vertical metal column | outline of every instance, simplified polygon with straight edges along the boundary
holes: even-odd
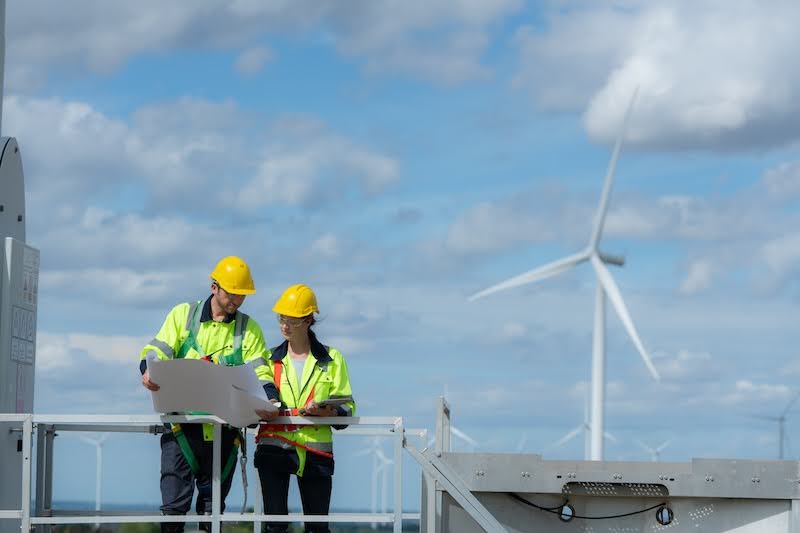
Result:
[[[442,452],[449,452],[451,448],[450,413],[450,408],[445,397],[442,396],[437,398],[436,414],[436,439],[434,451],[436,456],[441,457]],[[436,490],[434,492],[434,504],[432,516],[429,520],[434,520],[434,527],[430,533],[441,533],[443,502],[443,492],[440,484],[435,478],[433,484]]]
[[[21,523],[21,532],[26,533],[30,531],[31,522],[30,518],[31,488],[31,460],[32,444],[33,416],[28,414],[23,423],[22,463],[22,488],[21,495],[22,503],[21,508],[22,512]]]
[[[394,518],[393,533],[402,533],[402,516],[403,512],[402,497],[402,463],[404,439],[405,437],[402,419],[396,419],[393,430],[395,434],[394,443],[394,468],[393,491],[393,504]]]
[[[53,462],[54,441],[56,434],[55,425],[46,425],[45,438],[45,461],[44,466],[45,472],[43,506],[43,513],[47,516],[52,516],[52,503],[53,481]],[[53,528],[49,525],[45,525],[45,532],[49,533]]]
[[[255,468],[256,476],[255,490],[253,504],[255,516],[263,514],[263,497],[261,489],[260,476],[258,470]],[[261,533],[261,528],[262,522],[257,518],[253,523],[253,533]],[[255,450],[252,455],[255,456]]]
[[[214,434],[212,446],[213,453],[212,486],[212,533],[220,533],[221,523],[220,519],[221,509],[221,450],[222,428],[220,422],[214,422]]]
[[[45,472],[44,466],[45,460],[45,426],[41,424],[36,424],[36,470],[35,493],[35,505],[34,516],[38,517],[43,516],[44,504],[43,506],[44,498]],[[45,525],[36,525],[36,533],[45,533]]]

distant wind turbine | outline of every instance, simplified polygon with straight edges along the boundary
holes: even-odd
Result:
[[[551,449],[558,448],[570,441],[582,432],[585,432],[584,447],[585,459],[590,461],[591,443],[591,426],[589,420],[589,412],[590,408],[588,395],[587,394],[584,412],[584,419],[582,423],[568,432],[557,441],[546,448]],[[615,443],[618,442],[617,438],[606,430],[604,433],[604,439]]]
[[[394,463],[391,459],[387,458],[382,449],[381,442],[379,437],[372,437],[370,446],[359,451],[354,455],[359,456],[370,454],[372,455],[371,494],[371,513],[375,515],[378,511],[378,493],[380,489],[380,508],[382,513],[387,512],[388,474],[388,467]],[[373,530],[377,528],[377,523],[372,522],[371,527]]]
[[[479,444],[476,440],[455,426],[450,425],[451,434],[457,437],[474,448],[478,448]]]
[[[599,242],[601,238],[617,161],[638,89],[632,95],[612,155],[606,174],[590,240],[585,249],[577,253],[534,269],[509,279],[472,295],[468,300],[473,301],[497,292],[539,281],[556,275],[587,261],[593,266],[597,279],[593,336],[591,428],[591,460],[602,460],[604,452],[603,442],[604,428],[605,382],[605,300],[607,296],[649,371],[656,381],[660,381],[660,377],[637,332],[617,285],[604,263],[623,266],[624,258],[607,254],[599,250]]]
[[[785,434],[785,420],[787,415],[797,400],[800,396],[800,392],[795,393],[795,394],[779,416],[757,415],[751,415],[752,417],[760,419],[778,422],[779,432],[779,459],[784,459],[784,444],[787,438]]]
[[[96,479],[95,510],[98,515],[101,509],[102,485],[102,478],[103,456],[102,450],[105,442],[109,438],[109,433],[102,433],[99,438],[95,439],[84,436],[80,436],[81,440],[96,447]],[[99,530],[100,524],[96,522],[95,527]]]
[[[651,447],[645,443],[639,440],[636,441],[641,447],[651,455],[651,460],[654,462],[659,462],[661,453],[672,441],[674,439],[670,438],[655,448]]]

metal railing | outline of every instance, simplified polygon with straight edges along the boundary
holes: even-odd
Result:
[[[19,423],[22,436],[22,454],[21,509],[0,510],[0,519],[13,519],[21,521],[21,531],[28,532],[35,525],[40,532],[46,530],[47,526],[59,524],[80,524],[188,522],[198,522],[199,515],[107,515],[51,516],[54,437],[57,431],[128,432],[159,433],[165,423],[214,423],[214,435],[212,479],[212,513],[202,517],[202,521],[211,523],[212,533],[220,533],[221,522],[253,522],[253,533],[259,533],[261,523],[266,521],[303,522],[393,523],[393,532],[401,533],[403,520],[420,520],[420,513],[404,513],[402,509],[402,458],[407,436],[419,437],[425,443],[427,430],[405,429],[402,417],[316,417],[312,420],[297,416],[276,418],[273,423],[303,425],[349,425],[346,429],[338,431],[336,435],[359,435],[378,436],[393,439],[393,494],[392,513],[334,513],[326,515],[306,515],[299,513],[284,515],[262,515],[259,483],[253,483],[257,488],[253,513],[221,512],[221,451],[220,447],[222,420],[210,415],[44,415],[32,414],[0,414],[0,422]],[[32,484],[34,432],[36,436],[36,480]],[[31,504],[34,485],[36,506],[32,513]]]

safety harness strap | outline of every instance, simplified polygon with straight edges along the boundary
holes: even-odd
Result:
[[[292,440],[284,436],[272,433],[262,433],[260,429],[259,434],[259,438],[269,438],[276,439],[296,447],[301,448],[305,450],[309,453],[332,459],[334,454],[316,449],[309,446]]]
[[[184,432],[178,423],[172,424],[172,433],[176,440],[193,474],[197,476],[200,470],[199,463]],[[240,436],[237,431],[237,435],[234,440],[232,450],[228,457],[225,465],[221,474],[222,479],[225,480],[231,473],[236,464],[238,455],[238,451],[242,441]]]

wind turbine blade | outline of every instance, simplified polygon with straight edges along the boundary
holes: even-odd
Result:
[[[590,247],[595,250],[601,235],[607,210],[609,197],[618,158],[627,129],[629,120],[639,90],[638,85],[633,94],[625,114],[621,128],[619,132],[605,178],[600,201],[596,215],[592,234],[590,242]]]
[[[527,432],[524,432],[517,444],[516,449],[516,453],[521,453],[525,446],[527,442],[528,436],[527,437]]]
[[[588,259],[590,252],[584,251],[531,270],[476,293],[470,296],[468,300],[473,301],[493,293],[548,278],[556,275]]]
[[[788,413],[800,395],[800,392],[797,392],[792,399],[786,407],[782,414],[782,417],[785,417]]]
[[[763,420],[771,421],[775,422],[779,422],[781,421],[781,417],[765,415],[751,414],[747,414],[748,417]]]
[[[568,442],[580,433],[584,428],[582,424],[569,432],[556,442],[552,444],[549,448],[556,448]]]
[[[596,255],[591,255],[591,262],[596,272],[599,281],[602,285],[607,295],[629,335],[640,354],[646,366],[656,381],[660,381],[660,376],[645,348],[638,334],[619,290],[610,273]]]
[[[378,449],[376,453],[376,454],[379,459],[383,464],[383,465],[392,464],[393,462],[394,461],[386,457],[382,450]]]
[[[656,452],[660,453],[662,451],[674,440],[671,438],[669,439],[656,448]]]
[[[608,432],[604,432],[604,438],[613,442],[616,443],[618,442],[618,439],[612,434]]]
[[[461,430],[456,427],[451,425],[451,433],[460,438],[469,444],[475,447],[478,447],[478,442],[468,435]]]
[[[646,451],[651,454],[655,454],[655,450],[643,442],[637,439],[635,442],[642,448]]]

